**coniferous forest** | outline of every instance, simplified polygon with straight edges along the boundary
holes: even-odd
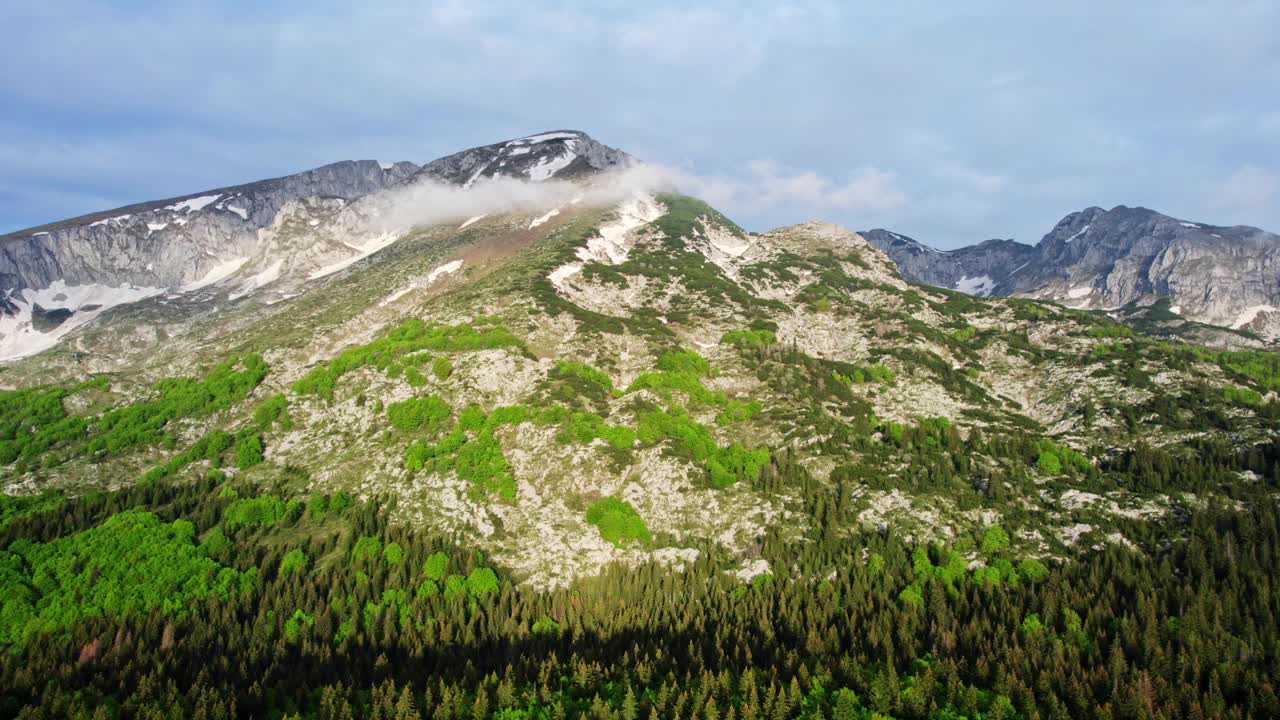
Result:
[[[840,491],[811,503],[813,531],[801,544],[761,536],[757,549],[775,570],[745,585],[723,572],[720,551],[708,543],[696,563],[679,572],[661,565],[616,569],[543,594],[518,587],[483,555],[456,542],[388,523],[389,501],[360,502],[342,493],[295,499],[227,481],[216,470],[199,481],[158,479],[116,492],[2,499],[0,715],[27,718],[368,718],[403,719],[784,720],[791,718],[1149,718],[1270,717],[1280,716],[1276,570],[1280,561],[1280,510],[1265,492],[1228,504],[1221,499],[1140,527],[1145,553],[1110,544],[1069,563],[1006,557],[1007,537],[996,527],[969,539],[990,561],[974,573],[947,546],[914,544],[892,533],[839,533]],[[781,454],[764,467],[759,484],[794,482],[803,471]],[[1202,466],[1180,464],[1181,478],[1213,477],[1235,461],[1205,452]],[[1159,470],[1160,457],[1139,452],[1114,461],[1136,477]],[[1249,460],[1274,478],[1274,452]]]

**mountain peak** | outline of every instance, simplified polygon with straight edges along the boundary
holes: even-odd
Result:
[[[461,151],[430,162],[415,175],[411,182],[430,180],[468,187],[481,179],[501,177],[539,182],[550,179],[571,179],[627,167],[637,163],[636,159],[621,150],[602,144],[583,131],[573,130],[552,130]]]

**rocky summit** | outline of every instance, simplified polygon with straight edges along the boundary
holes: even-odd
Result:
[[[178,716],[386,717],[517,718],[648,718],[1073,717],[1125,697],[1124,717],[1149,717],[1151,688],[1177,675],[1188,706],[1231,699],[1274,708],[1274,647],[1280,358],[1265,342],[1275,298],[1272,234],[1179,222],[1145,209],[1093,209],[1069,216],[1034,248],[1001,239],[945,254],[888,231],[859,233],[819,220],[753,233],[699,199],[681,194],[639,161],[576,131],[553,131],[475,148],[426,163],[343,162],[282,178],[148,202],[0,237],[0,646],[0,683],[26,704],[61,682],[46,706],[109,712],[120,686]],[[1231,342],[1168,329],[1196,320],[1228,326]]]

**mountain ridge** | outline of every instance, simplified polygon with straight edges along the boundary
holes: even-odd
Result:
[[[1043,298],[1077,308],[1114,311],[1127,306],[1148,305],[1167,298],[1173,311],[1189,320],[1237,330],[1250,330],[1272,340],[1280,336],[1280,280],[1280,236],[1251,226],[1218,226],[1177,219],[1147,208],[1118,205],[1109,210],[1094,206],[1064,216],[1035,246],[988,241],[942,253],[916,241],[898,242],[890,231],[867,231],[868,238],[892,257],[908,279],[984,295]],[[1010,252],[1019,262],[1010,262]]]

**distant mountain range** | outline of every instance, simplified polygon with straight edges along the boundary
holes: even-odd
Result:
[[[1249,226],[1224,227],[1175,219],[1149,209],[1118,206],[1108,211],[1095,206],[1066,216],[1035,246],[1004,240],[992,240],[950,251],[939,251],[903,235],[877,228],[860,234],[887,254],[907,280],[958,290],[977,295],[1041,298],[1084,309],[1115,309],[1167,299],[1171,311],[1189,320],[1253,332],[1270,340],[1280,336],[1280,236]]]

